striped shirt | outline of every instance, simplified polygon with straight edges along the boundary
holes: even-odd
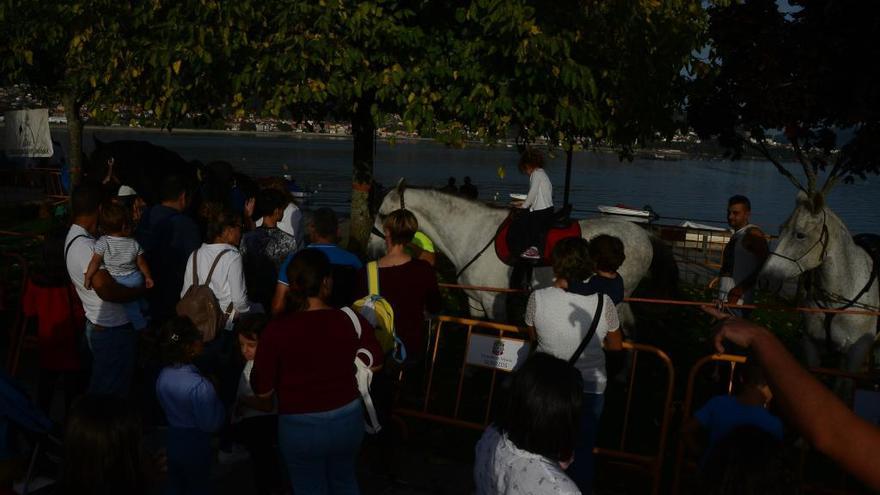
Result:
[[[126,237],[108,236],[106,235],[99,238],[95,243],[94,250],[96,254],[102,255],[103,259],[104,265],[111,276],[116,277],[126,276],[138,270],[136,262],[137,256],[143,255],[143,250],[139,244],[134,238]]]

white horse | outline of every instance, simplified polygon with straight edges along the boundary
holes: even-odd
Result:
[[[781,229],[778,245],[767,260],[759,275],[759,287],[778,290],[783,280],[795,278],[809,272],[814,290],[807,297],[806,306],[817,308],[848,308],[865,306],[876,308],[878,304],[878,281],[870,279],[876,278],[871,259],[867,252],[855,244],[850,233],[840,218],[826,206],[822,193],[807,193],[802,191],[798,194],[794,211]],[[852,372],[859,372],[874,342],[877,320],[876,316],[839,314],[805,313],[806,334],[810,338],[804,339],[807,365],[818,366],[820,361],[817,342],[825,342],[844,355],[840,368]]]
[[[499,227],[509,214],[508,208],[491,207],[481,202],[430,189],[408,188],[401,184],[386,195],[378,212],[368,247],[369,256],[376,257],[384,251],[384,241],[375,232],[382,232],[382,222],[386,216],[403,205],[417,217],[419,227],[450,260],[461,273],[458,282],[464,285],[484,286],[507,288],[513,268],[500,261],[491,243]],[[626,259],[619,271],[625,283],[625,295],[629,296],[652,266],[654,255],[651,236],[641,227],[623,220],[601,218],[579,221],[583,236],[588,240],[603,233],[618,238],[624,243]],[[471,316],[503,321],[506,317],[506,299],[495,292],[468,290]],[[533,282],[535,288],[552,284],[553,275],[550,267],[534,269]],[[626,304],[619,307],[622,324],[633,323],[632,313]],[[669,262],[674,264],[671,254],[667,252]],[[674,285],[678,280],[663,280]]]

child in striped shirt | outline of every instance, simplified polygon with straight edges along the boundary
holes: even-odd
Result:
[[[93,255],[84,277],[84,287],[89,290],[92,286],[92,278],[103,265],[116,282],[127,287],[141,287],[152,288],[154,284],[149,267],[144,259],[143,250],[137,241],[132,237],[126,207],[115,203],[102,207],[100,215],[100,226],[106,234],[102,236],[95,242]],[[148,325],[145,317],[146,303],[142,299],[124,304],[127,316],[136,330],[144,329]]]

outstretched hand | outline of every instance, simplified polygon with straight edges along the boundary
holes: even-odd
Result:
[[[728,292],[727,301],[728,304],[735,305],[739,302],[743,295],[743,289],[738,286],[732,289]]]
[[[715,307],[709,306],[702,306],[703,311],[719,320],[715,327],[714,344],[715,350],[719,353],[725,353],[724,342],[725,340],[729,341],[738,346],[745,348],[749,348],[757,334],[764,331],[763,327],[750,322],[750,321],[735,317]]]
[[[255,209],[256,199],[254,198],[247,198],[244,204],[244,213],[246,218],[250,219],[253,214]]]

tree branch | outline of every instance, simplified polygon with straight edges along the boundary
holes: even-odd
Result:
[[[797,158],[803,169],[807,179],[807,186],[808,188],[806,192],[810,193],[815,191],[816,181],[816,175],[808,161],[804,155],[799,143],[797,137],[792,137],[790,141],[796,154]]]
[[[839,150],[833,167],[830,173],[822,187],[821,192],[823,196],[827,195],[840,179],[840,172],[843,166],[844,158],[844,151]]]
[[[753,143],[748,139],[743,140],[752,148],[764,156],[767,160],[771,162],[782,175],[790,180],[798,189],[806,192],[806,190],[792,173],[787,170],[777,159],[771,155],[763,140],[758,141],[758,144]]]

